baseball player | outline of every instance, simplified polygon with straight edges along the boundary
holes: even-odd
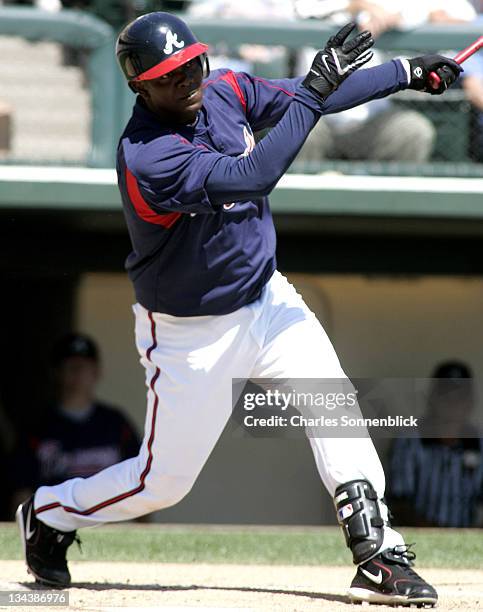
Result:
[[[139,17],[122,31],[117,41],[117,57],[130,88],[138,94],[132,115],[120,140],[117,158],[118,180],[132,246],[126,265],[138,302],[134,305],[136,345],[146,374],[147,404],[145,435],[139,455],[84,479],[77,477],[55,486],[42,486],[16,511],[29,570],[43,585],[66,586],[71,583],[65,555],[79,528],[130,519],[176,504],[189,492],[231,415],[231,383],[233,378],[346,378],[325,331],[300,296],[276,268],[275,233],[267,197],[296,156],[308,134],[322,114],[334,113],[406,88],[427,91],[427,76],[434,69],[441,78],[440,94],[456,80],[462,68],[452,60],[436,55],[393,61],[370,69],[356,71],[371,58],[373,41],[369,31],[350,38],[355,24],[347,24],[317,53],[307,77],[269,81],[224,69],[210,75],[206,48],[180,18],[160,11]],[[384,473],[370,438],[351,439],[311,438],[310,442],[321,479],[335,501],[337,515],[357,570],[349,592],[351,599],[378,603],[435,605],[437,592],[411,569],[413,554],[389,524],[384,498]],[[272,126],[270,133],[255,146],[253,132]]]

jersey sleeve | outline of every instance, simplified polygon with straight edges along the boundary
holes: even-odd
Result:
[[[356,71],[342,83],[340,87],[328,97],[321,109],[323,114],[331,114],[343,111],[371,100],[384,97],[408,86],[408,76],[401,60],[394,60],[375,67]],[[304,77],[269,80],[260,78],[244,73],[235,73],[236,80],[242,91],[245,100],[247,118],[254,131],[275,126],[289,108]]]
[[[371,69],[358,71],[348,77],[344,83],[322,103],[318,99],[313,93],[299,84],[292,99],[282,117],[268,135],[262,139],[248,156],[238,159],[223,157],[216,162],[207,179],[207,187],[213,202],[225,202],[234,199],[240,200],[269,194],[293,161],[320,115],[333,113],[353,107],[370,100],[383,97],[407,87],[408,83],[407,75],[403,64],[396,60]]]
[[[382,98],[408,87],[408,74],[401,60],[392,60],[371,68],[357,70],[346,79],[325,101],[322,107],[322,114],[331,114],[343,111],[365,103],[371,100]]]
[[[244,73],[240,72],[235,74],[236,79],[244,97],[246,104],[246,109],[247,119],[254,131],[275,126],[287,110],[295,95],[296,90],[302,80],[303,77],[267,80]]]
[[[152,214],[163,214],[175,212],[186,213],[213,213],[214,209],[205,187],[206,178],[214,165],[223,155],[209,150],[203,146],[194,145],[184,138],[176,134],[168,134],[155,139],[139,148],[137,154],[125,160],[124,168],[117,168],[120,174],[125,173],[126,188],[130,198],[139,210],[148,207]]]

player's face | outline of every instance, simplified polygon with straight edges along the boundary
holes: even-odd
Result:
[[[80,395],[88,397],[93,396],[99,377],[99,366],[94,360],[80,356],[73,356],[64,360],[59,369],[59,373],[60,391],[62,396],[66,397],[74,395]]]
[[[203,71],[200,57],[194,59],[175,70],[159,78],[137,83],[137,89],[151,111],[165,119],[183,123],[191,123],[195,120],[196,116],[202,105],[203,91],[202,87]]]

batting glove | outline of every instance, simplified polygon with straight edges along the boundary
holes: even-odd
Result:
[[[373,54],[370,50],[374,43],[371,32],[365,31],[346,42],[346,40],[357,25],[353,22],[346,25],[334,36],[327,41],[325,48],[317,53],[311,68],[302,85],[314,93],[323,101],[353,72],[372,58]]]
[[[440,55],[428,55],[407,60],[410,66],[411,79],[408,88],[426,92],[435,95],[443,94],[458,78],[463,69],[458,63],[451,59]],[[433,89],[428,81],[428,77],[431,72],[435,72],[441,79],[440,85],[437,89]]]

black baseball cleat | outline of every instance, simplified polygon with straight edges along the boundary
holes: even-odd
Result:
[[[43,523],[36,518],[33,506],[33,496],[19,506],[16,513],[16,518],[20,531],[28,572],[34,576],[37,583],[52,587],[69,587],[71,578],[67,565],[66,554],[68,548],[74,540],[78,540],[75,531],[69,532],[63,532],[52,528]]]
[[[391,549],[387,549],[359,566],[348,593],[351,602],[356,603],[366,602],[380,604],[425,607],[433,607],[437,603],[438,597],[436,590],[422,579],[411,567],[415,558],[415,553],[409,550],[409,545],[400,545]]]

